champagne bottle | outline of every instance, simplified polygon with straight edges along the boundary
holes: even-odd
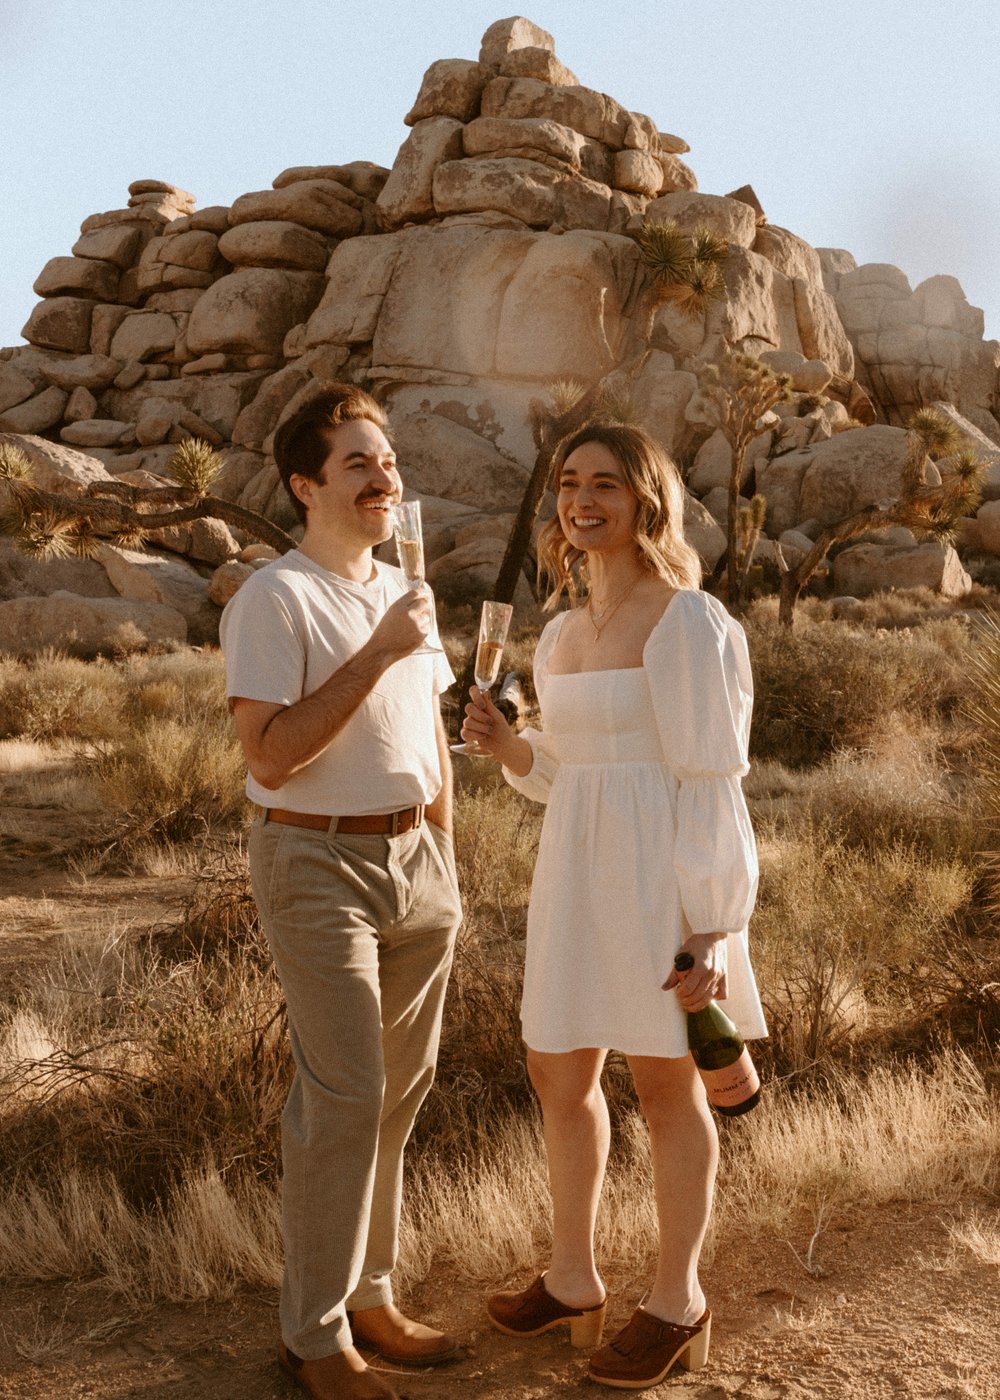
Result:
[[[718,1113],[725,1116],[737,1116],[750,1111],[760,1100],[760,1079],[738,1028],[714,1000],[699,1012],[686,1013],[689,1048],[703,1081],[709,1102]],[[675,970],[683,973],[695,965],[691,953],[681,952],[674,959]]]

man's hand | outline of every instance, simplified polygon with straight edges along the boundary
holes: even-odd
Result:
[[[432,626],[433,615],[430,591],[426,588],[413,590],[402,596],[388,608],[374,630],[365,648],[383,656],[388,661],[396,661],[410,654],[426,641]]]

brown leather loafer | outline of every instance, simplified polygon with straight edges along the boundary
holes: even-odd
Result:
[[[572,1308],[554,1298],[545,1288],[544,1275],[540,1275],[525,1290],[497,1293],[487,1298],[486,1307],[491,1323],[499,1330],[510,1335],[529,1337],[537,1336],[564,1323],[569,1325],[571,1342],[574,1347],[589,1348],[599,1345],[604,1325],[607,1301],[585,1308]]]
[[[456,1338],[405,1317],[393,1304],[388,1304],[375,1308],[347,1314],[354,1341],[376,1351],[385,1360],[409,1366],[433,1366],[455,1358],[461,1353],[461,1345]]]
[[[697,1323],[691,1326],[670,1323],[655,1317],[639,1307],[623,1330],[591,1358],[588,1375],[595,1381],[614,1388],[643,1389],[659,1384],[677,1362],[688,1370],[696,1369],[706,1364],[709,1349],[711,1314],[708,1308]]]
[[[296,1385],[314,1400],[403,1400],[398,1392],[378,1375],[368,1368],[353,1347],[317,1360],[310,1360],[301,1358],[281,1343],[278,1349],[278,1363]]]

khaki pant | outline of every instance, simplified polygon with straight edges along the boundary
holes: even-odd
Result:
[[[392,1300],[391,1274],[396,1262],[404,1145],[433,1079],[445,989],[460,911],[451,838],[429,823],[398,837],[329,834],[258,820],[250,833],[249,852],[253,889],[287,1004],[291,1044],[297,1071],[282,1117],[282,1228],[286,1255],[280,1310],[283,1340],[299,1356],[313,1360],[337,1352],[352,1343],[345,1310],[370,1308]]]

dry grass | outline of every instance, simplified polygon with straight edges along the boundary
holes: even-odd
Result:
[[[57,765],[61,760],[61,756],[50,744],[34,740],[8,739],[0,741],[0,775],[23,774],[34,775],[50,767]]]
[[[145,718],[136,723],[114,749],[98,755],[92,763],[96,783],[108,809],[119,815],[119,840],[146,845],[152,840],[176,842],[206,835],[215,828],[240,826],[249,819],[249,804],[245,796],[245,763],[225,711],[195,710],[187,719]]]
[[[949,1233],[954,1243],[971,1254],[981,1263],[991,1266],[1000,1267],[1000,1228],[995,1217],[972,1215],[971,1217],[952,1226]]]
[[[55,653],[44,653],[31,661],[23,662],[7,657],[0,658],[0,737],[41,741],[64,740],[100,741],[112,737],[119,725],[121,688],[118,669],[108,662],[87,662]]]
[[[965,669],[969,643],[968,629],[952,622],[937,624],[935,636],[924,630],[907,633],[873,632],[860,627],[798,619],[793,630],[781,627],[770,609],[757,608],[745,621],[757,691],[750,751],[756,760],[775,760],[794,768],[816,764],[840,748],[866,749],[883,737],[917,722],[945,721],[958,709],[966,688]]]
[[[131,1302],[220,1296],[243,1283],[271,1285],[277,1274],[278,1121],[290,1072],[281,998],[257,924],[241,847],[233,835],[245,818],[241,765],[224,710],[219,655],[178,654],[83,666],[94,690],[80,701],[81,662],[0,663],[0,714],[13,736],[0,746],[0,766],[29,798],[57,800],[82,826],[88,783],[98,783],[132,868],[164,877],[201,872],[181,919],[143,933],[110,927],[102,938],[66,938],[62,953],[0,1012],[0,1268],[17,1277],[100,1277]],[[781,1075],[754,1116],[726,1129],[723,1185],[713,1239],[790,1227],[789,1221],[900,1198],[945,1204],[997,1190],[998,1108],[961,1044],[989,1066],[1000,1022],[1000,955],[984,902],[981,808],[986,754],[962,709],[969,686],[966,658],[980,633],[947,619],[892,633],[827,622],[808,603],[790,635],[758,608],[748,624],[757,669],[759,757],[747,787],[760,839],[763,887],[750,937],[774,1034],[758,1056]],[[438,1078],[418,1125],[404,1230],[404,1276],[414,1282],[443,1260],[466,1277],[496,1280],[524,1270],[543,1251],[548,1229],[546,1173],[523,1057],[518,1010],[527,903],[542,810],[508,790],[490,763],[458,768],[457,853],[466,909],[446,1010]],[[621,1063],[612,1055],[606,1077],[617,1137],[600,1229],[603,1258],[630,1268],[649,1256],[655,1236],[645,1139]],[[528,671],[534,630],[513,641],[507,663]],[[963,1247],[990,1255],[991,1232],[969,1221]],[[50,710],[17,707],[34,687],[62,697]],[[925,1058],[885,1065],[887,1054],[904,1047]]]
[[[828,1222],[856,1208],[870,1210],[899,1199],[948,1207],[997,1188],[1000,1114],[972,1063],[958,1052],[943,1057],[928,1074],[894,1065],[881,1068],[862,1083],[843,1081],[803,1096],[773,1087],[761,1108],[724,1134],[719,1196],[710,1249],[724,1248],[727,1240],[789,1230],[820,1203]],[[138,1210],[106,1175],[72,1173],[44,1188],[31,1182],[5,1194],[0,1212],[0,1266],[10,1278],[37,1279],[95,1276],[132,1304],[226,1296],[241,1285],[274,1287],[280,1267],[275,1189],[242,1172],[190,1168],[156,1210]],[[399,1282],[405,1289],[444,1265],[467,1280],[496,1281],[531,1268],[548,1244],[549,1211],[543,1146],[535,1121],[516,1115],[500,1123],[477,1153],[458,1158],[426,1152],[413,1163],[403,1217]],[[652,1261],[656,1232],[645,1128],[635,1115],[626,1120],[610,1164],[597,1242],[603,1268],[635,1272]],[[954,1226],[953,1237],[988,1262],[996,1249],[996,1231],[975,1214]]]

